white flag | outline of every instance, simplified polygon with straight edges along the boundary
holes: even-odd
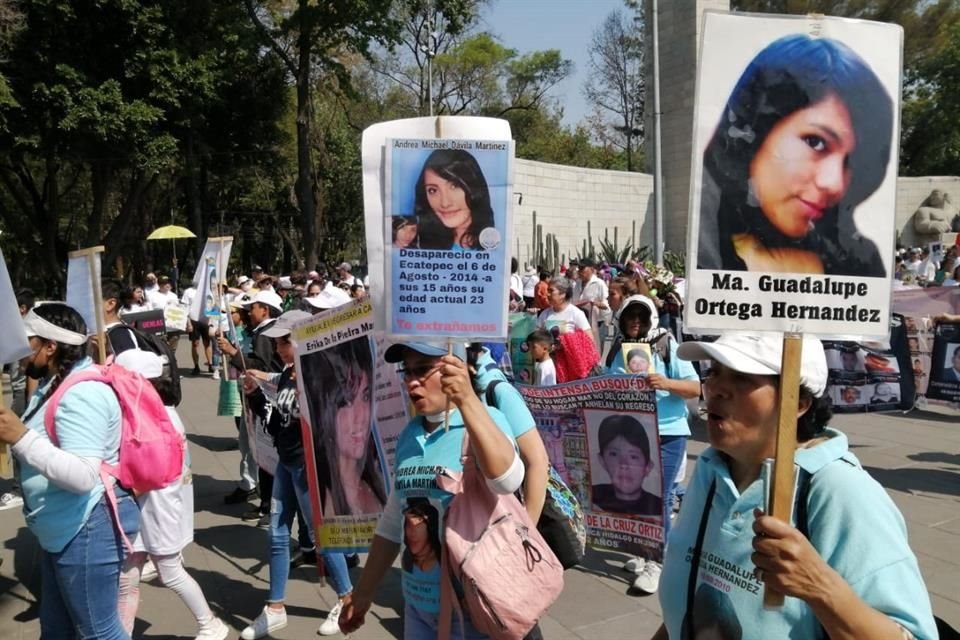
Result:
[[[24,330],[22,321],[19,313],[19,309],[5,262],[0,250],[0,324],[4,329],[0,334],[0,363],[10,363],[30,354],[31,350]]]

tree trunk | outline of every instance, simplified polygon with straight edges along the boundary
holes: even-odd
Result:
[[[58,250],[59,212],[59,162],[55,150],[50,148],[45,159],[46,175],[44,200],[46,205],[42,232],[44,255],[44,261],[50,274],[57,283],[63,283],[65,279],[65,270],[66,252],[61,256]]]
[[[107,161],[94,161],[90,167],[92,203],[85,241],[85,245],[89,247],[98,245],[103,236],[103,228],[108,200],[112,185],[112,169]]]
[[[313,29],[306,22],[308,0],[299,0],[301,21],[298,43],[297,104],[297,156],[298,170],[295,188],[296,196],[301,215],[301,230],[306,268],[314,269],[318,261],[317,242],[317,210],[312,172],[310,141],[311,109],[310,102],[311,54]]]

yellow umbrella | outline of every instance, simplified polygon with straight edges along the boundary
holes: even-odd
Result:
[[[147,238],[147,240],[162,240],[169,239],[196,238],[195,234],[185,227],[174,225],[168,225],[155,229]]]

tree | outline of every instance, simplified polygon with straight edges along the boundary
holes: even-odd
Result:
[[[645,85],[644,66],[644,48],[642,34],[642,10],[638,8],[638,17],[633,19],[627,17],[622,10],[613,10],[606,18],[598,30],[594,32],[588,52],[588,78],[583,86],[584,95],[595,108],[595,130],[601,140],[612,144],[625,152],[628,171],[633,171],[639,166],[635,152],[642,144],[644,132]]]
[[[344,86],[349,85],[349,74],[343,60],[355,54],[372,60],[371,45],[376,42],[388,46],[399,38],[399,26],[389,13],[391,0],[336,0],[281,2],[245,0],[249,15],[272,52],[282,61],[295,85],[297,111],[296,122],[297,168],[295,192],[300,213],[301,233],[306,267],[312,269],[318,262],[319,241],[318,231],[322,226],[317,200],[321,186],[313,171],[311,141],[312,108],[311,89],[316,72],[330,72],[338,76]]]

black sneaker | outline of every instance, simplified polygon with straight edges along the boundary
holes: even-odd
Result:
[[[214,371],[212,364],[209,364],[207,365],[208,373],[212,374]]]
[[[317,562],[317,556],[315,549],[299,552],[292,560],[289,568],[294,569],[301,566],[308,565],[316,566]]]
[[[195,365],[191,373],[192,376],[199,376],[201,373],[199,366]]]
[[[269,512],[261,515],[257,522],[257,527],[261,529],[269,529],[270,527],[271,516]]]
[[[242,504],[246,502],[251,498],[257,494],[256,490],[244,490],[238,486],[233,492],[224,497],[224,504]]]
[[[241,515],[241,519],[245,521],[256,521],[260,519],[264,515],[260,510],[259,506],[252,505],[248,510]]]
[[[350,554],[346,556],[346,563],[348,569],[356,568],[359,564],[359,554]]]

